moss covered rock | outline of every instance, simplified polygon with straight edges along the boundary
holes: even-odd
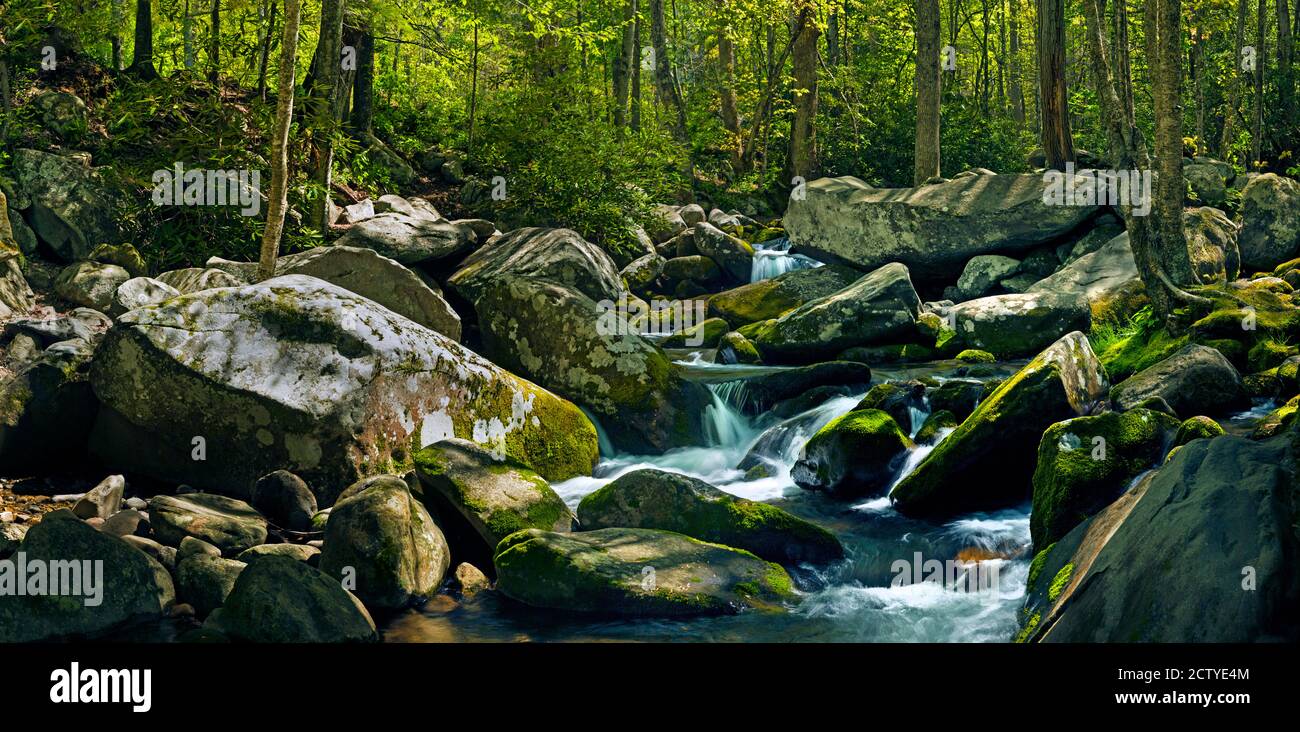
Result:
[[[709,300],[708,311],[710,316],[721,317],[737,327],[776,318],[813,300],[829,296],[851,285],[861,277],[861,272],[841,265],[828,265],[823,267],[791,271],[770,279],[745,285],[713,295]]]
[[[1181,423],[1174,439],[1174,446],[1184,445],[1196,439],[1209,439],[1225,434],[1225,430],[1213,419],[1203,416],[1195,416],[1187,419]]]
[[[914,416],[926,409],[926,386],[918,380],[903,382],[887,382],[873,386],[856,406],[854,410],[878,409],[889,414],[905,434],[911,435],[922,426],[914,421]]]
[[[412,496],[405,481],[395,476],[376,476],[351,487],[333,508],[325,532],[320,568],[327,574],[346,583],[353,581],[352,590],[368,607],[399,608],[434,594],[450,566],[450,552],[443,534],[421,502]]]
[[[701,222],[693,227],[694,239],[696,246],[702,255],[707,256],[715,262],[730,281],[744,283],[750,280],[754,254],[753,248],[746,242],[738,237],[723,231],[711,223]]]
[[[1134,408],[1152,397],[1160,397],[1180,416],[1202,413],[1215,414],[1249,407],[1249,402],[1239,374],[1221,353],[1214,349],[1194,344],[1186,346],[1167,358],[1130,377],[1113,388],[1110,395],[1113,402],[1122,409]]]
[[[150,521],[156,538],[162,543],[171,546],[179,546],[185,537],[194,537],[215,546],[225,555],[232,556],[248,548],[264,543],[267,536],[267,522],[252,506],[242,501],[224,496],[212,494],[195,493],[175,496],[159,495],[149,500]]]
[[[714,348],[718,346],[720,340],[730,329],[728,323],[720,318],[709,318],[702,322],[680,331],[663,340],[660,344],[663,348]]]
[[[805,562],[818,564],[843,559],[844,549],[832,533],[777,507],[735,497],[699,480],[687,476],[644,468],[628,473],[585,497],[578,507],[578,516],[584,530],[623,527],[672,531],[705,541],[747,550],[766,560],[790,564]]]
[[[73,262],[84,259],[99,243],[116,243],[120,236],[118,213],[123,201],[119,193],[106,184],[99,170],[90,167],[89,156],[84,153],[61,155],[29,149],[16,149],[13,154],[10,169],[20,207],[26,210],[27,219],[42,241],[64,262]]]
[[[175,575],[177,601],[191,605],[199,618],[205,617],[214,610],[222,606],[243,570],[247,567],[246,562],[201,554],[191,554],[178,562]]]
[[[64,268],[55,280],[55,293],[68,302],[106,312],[112,308],[114,294],[121,285],[131,279],[131,275],[124,269],[116,265],[87,261],[81,261]]]
[[[1239,239],[1243,265],[1249,271],[1262,271],[1271,269],[1280,262],[1287,261],[1300,254],[1300,182],[1275,174],[1270,173],[1254,177],[1242,192],[1241,214],[1243,223]]]
[[[227,598],[222,610],[221,626],[223,631],[240,640],[264,643],[329,643],[378,641],[378,635],[373,620],[360,601],[340,585],[339,581],[311,566],[287,557],[270,556],[251,563],[241,575]]]
[[[1053,423],[1086,413],[1104,398],[1108,386],[1105,374],[1083,333],[1076,332],[1066,335],[1030,361],[1023,369],[1000,385],[972,414],[891,491],[895,508],[906,515],[939,517],[1015,504],[1030,497],[1038,447],[1043,431]]]
[[[20,595],[11,587],[0,593],[0,643],[18,643],[76,637],[93,637],[136,620],[161,617],[162,612],[176,599],[172,578],[163,567],[150,557],[119,538],[97,531],[65,511],[46,514],[43,520],[27,531],[17,550],[23,553],[27,562],[72,562],[81,570],[85,561],[101,561],[103,572],[97,604],[86,605],[95,598],[68,594]]]
[[[947,410],[940,409],[930,414],[917,432],[914,439],[917,444],[931,444],[937,441],[941,431],[955,429],[961,422],[954,413]]]
[[[831,357],[847,348],[880,344],[915,334],[915,321],[920,312],[920,302],[906,267],[897,263],[886,265],[864,276],[851,285],[833,294],[810,301],[776,319],[757,324],[751,337],[767,363],[807,363]]]
[[[748,552],[698,540],[676,533],[651,529],[609,528],[594,531],[564,534],[531,529],[508,536],[496,549],[497,590],[517,601],[537,607],[630,616],[677,616],[733,614],[749,608],[778,609],[795,598],[789,575],[778,564],[767,562]]]
[[[718,342],[715,362],[725,364],[752,364],[761,363],[761,357],[753,343],[736,331],[725,333]]]
[[[429,446],[415,454],[416,473],[423,488],[424,499],[448,524],[457,517],[467,523],[478,546],[467,553],[474,559],[490,561],[491,552],[502,539],[516,531],[531,528],[560,532],[570,531],[575,524],[572,512],[544,479],[522,464],[491,452],[471,442],[463,440],[448,440]]]
[[[1164,455],[1166,445],[1179,426],[1177,420],[1163,413],[1142,409],[1126,412],[1074,418],[1053,425],[1045,431],[1038,448],[1037,466],[1033,478],[1033,503],[1030,526],[1034,546],[1041,548],[1057,540],[1076,525],[1108,504],[1124,490],[1135,476],[1159,464]]]
[[[0,471],[7,475],[18,475],[55,465],[69,467],[85,461],[90,430],[99,407],[90,383],[89,374],[94,347],[84,339],[78,338],[54,343],[0,386]]]
[[[1300,409],[1300,396],[1292,398],[1284,404],[1271,411],[1255,427],[1251,436],[1255,439],[1265,439],[1281,433],[1290,427],[1294,422],[1297,409]]]
[[[908,450],[913,447],[912,442],[887,413],[876,409],[853,410],[831,421],[808,440],[791,472],[792,478],[801,488],[826,491],[838,497],[852,498],[880,493],[891,483]]]
[[[738,391],[738,406],[748,414],[761,414],[780,402],[797,397],[815,388],[834,386],[864,386],[871,382],[872,369],[863,363],[836,361],[829,361],[812,365],[776,371],[745,379],[742,386]]]
[[[391,212],[377,215],[352,225],[336,242],[342,246],[370,249],[385,257],[407,265],[451,260],[472,250],[478,238],[470,226],[445,220],[432,220]]]
[[[244,287],[206,290],[123,315],[98,349],[90,378],[103,406],[92,437],[92,449],[115,464],[163,479],[245,497],[256,479],[277,469],[287,469],[309,482],[323,507],[332,504],[339,491],[362,476],[409,468],[411,451],[450,437],[469,438],[523,461],[551,480],[589,474],[598,454],[595,428],[576,406],[506,371],[456,343],[359,296],[315,278],[295,274]]]

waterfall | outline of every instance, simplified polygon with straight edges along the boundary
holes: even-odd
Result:
[[[748,442],[753,436],[753,428],[736,405],[732,404],[719,393],[737,383],[743,385],[744,382],[727,382],[719,385],[710,386],[711,404],[704,409],[704,421],[706,444],[711,447],[735,447]]]
[[[822,263],[809,257],[788,252],[792,243],[785,237],[756,245],[751,270],[751,282],[757,282],[775,277],[791,271],[821,267]]]
[[[607,433],[595,415],[585,408],[578,407],[590,421],[596,430],[598,442],[598,448],[599,456],[603,458],[611,457],[616,454],[616,450],[611,441]]]

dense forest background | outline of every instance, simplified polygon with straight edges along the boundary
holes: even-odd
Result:
[[[779,215],[794,177],[853,175],[882,186],[909,186],[916,178],[918,41],[932,45],[917,25],[938,22],[941,70],[938,162],[945,177],[976,167],[1011,173],[1063,162],[1046,139],[1071,140],[1069,156],[1088,163],[1108,147],[1088,53],[1086,10],[1100,9],[1114,67],[1132,74],[1119,93],[1131,98],[1137,127],[1153,140],[1156,117],[1147,16],[1171,3],[1028,0],[481,0],[307,0],[301,3],[295,78],[299,99],[290,136],[290,222],[285,231],[287,249],[309,246],[322,236],[318,211],[326,185],[346,204],[349,192],[406,190],[435,196],[445,208],[506,223],[566,225],[613,250],[625,245],[653,203],[697,201],[758,216]],[[95,162],[144,192],[151,172],[184,160],[190,167],[267,170],[280,87],[283,26],[289,0],[8,0],[0,5],[0,92],[4,93],[0,177],[13,150],[49,133],[22,118],[39,112],[20,101],[43,85],[75,92],[91,106],[96,125],[49,142],[91,151]],[[1300,34],[1299,0],[1189,0],[1179,3],[1182,78],[1177,90],[1185,154],[1225,159],[1242,171],[1269,170],[1296,175],[1296,39]],[[161,267],[199,263],[210,254],[255,257],[263,225],[232,210],[153,208],[143,195],[125,222],[148,258]],[[340,73],[320,72],[321,52],[344,54]],[[42,66],[54,27],[61,64]],[[325,86],[335,90],[325,114],[319,102]]]

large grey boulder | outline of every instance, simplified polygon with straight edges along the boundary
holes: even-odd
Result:
[[[136,308],[157,304],[173,297],[179,296],[180,292],[174,288],[158,280],[147,277],[135,277],[122,283],[115,291],[108,310],[109,315],[116,317]]]
[[[227,556],[234,556],[246,549],[264,543],[267,537],[267,521],[246,502],[224,496],[212,494],[194,493],[174,496],[162,495],[156,496],[149,501],[150,522],[156,540],[166,545],[180,547],[186,537],[193,537],[214,546]]]
[[[1033,291],[1022,294],[997,295],[964,302],[943,311],[956,332],[955,341],[963,347],[987,351],[998,357],[1009,359],[1032,356],[1066,334],[1075,331],[1088,331],[1092,322],[1088,300],[1072,292]]]
[[[964,298],[977,298],[989,293],[1003,280],[1014,276],[1022,264],[1019,260],[999,255],[979,255],[968,261],[957,282],[957,287]]]
[[[749,282],[753,266],[754,250],[748,243],[708,222],[703,222],[693,226],[694,240],[699,252],[716,262],[731,281],[741,283]]]
[[[810,301],[778,318],[757,326],[752,334],[748,333],[767,363],[809,362],[828,358],[852,347],[880,344],[914,332],[916,319],[920,312],[920,300],[912,284],[907,267],[893,262],[864,276],[850,286],[831,295]]]
[[[875,188],[852,176],[819,179],[808,183],[805,197],[792,199],[783,221],[795,252],[807,254],[819,259],[842,262],[868,271],[894,261],[906,265],[919,280],[949,277],[975,255],[1025,251],[1064,237],[1082,226],[1102,209],[1096,206],[1055,205],[1044,201],[1049,185],[1040,174],[970,176],[946,182],[905,189]]]
[[[38,357],[0,385],[0,472],[6,475],[17,475],[29,471],[48,469],[52,465],[66,466],[81,461],[86,454],[87,440],[99,406],[90,384],[89,375],[94,347],[84,339],[76,338],[51,344]]]
[[[624,291],[618,268],[608,254],[570,229],[534,228],[517,229],[492,240],[465,259],[460,268],[448,281],[448,285],[468,301],[473,302],[488,288],[498,281],[524,277],[554,283],[578,292],[596,302],[605,300],[616,301]]]
[[[751,283],[709,297],[708,310],[710,317],[722,317],[734,328],[778,317],[811,301],[832,295],[850,286],[861,278],[862,272],[840,265],[829,265],[821,267],[790,271],[773,278]]]
[[[1136,283],[1140,285],[1140,279],[1129,241],[1129,234],[1125,232],[1114,237],[1094,251],[1074,259],[1055,273],[1039,281],[1027,289],[1029,293],[1039,292],[1083,295],[1090,303],[1107,299],[1125,291]]]
[[[374,622],[361,602],[327,574],[307,564],[288,557],[267,556],[250,563],[240,575],[222,609],[221,630],[239,640],[266,643],[333,643],[378,641],[378,635]]]
[[[106,312],[112,309],[114,296],[119,287],[132,278],[125,269],[120,266],[89,261],[81,261],[62,269],[55,282],[55,293],[65,300],[83,306]]]
[[[19,149],[14,152],[11,169],[18,195],[28,212],[27,217],[37,235],[64,261],[71,262],[85,258],[98,244],[116,242],[120,235],[116,214],[120,204],[120,197],[105,184],[98,171],[89,167],[89,158],[83,154],[64,156],[27,149]]]
[[[157,280],[183,294],[188,294],[214,288],[235,287],[247,284],[246,281],[223,270],[206,268],[188,268],[177,270],[173,270],[159,274]]]
[[[1280,263],[1300,255],[1300,182],[1274,174],[1270,173],[1254,177],[1242,192],[1241,207],[1242,226],[1239,238],[1243,268],[1249,271],[1269,271]]]
[[[1167,358],[1137,373],[1114,387],[1110,393],[1111,398],[1120,409],[1133,409],[1154,398],[1162,399],[1182,418],[1205,414],[1219,414],[1249,407],[1250,401],[1240,375],[1230,362],[1217,349],[1195,344],[1189,344]]]
[[[339,490],[366,475],[407,467],[414,449],[454,436],[469,438],[521,460],[550,480],[589,474],[597,455],[595,428],[576,406],[507,372],[451,340],[355,294],[315,278],[295,274],[244,287],[207,290],[127,313],[103,340],[95,359],[91,382],[104,406],[96,423],[92,449],[118,465],[163,479],[246,497],[255,480],[274,470],[287,469],[308,481],[323,506],[331,505]]]
[[[300,275],[315,277],[362,296],[456,341],[461,339],[461,319],[431,279],[427,281],[403,265],[370,249],[346,246],[325,246],[278,258],[275,271],[275,276]],[[246,282],[256,281],[256,263],[234,262],[214,257],[206,263],[207,267],[224,270]]]
[[[351,226],[345,234],[337,240],[336,245],[371,249],[384,256],[406,265],[411,265],[449,259],[467,253],[475,246],[477,239],[472,227],[443,220],[432,220],[396,213],[383,213]]]

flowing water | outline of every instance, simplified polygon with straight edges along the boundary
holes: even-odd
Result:
[[[820,267],[824,264],[809,257],[790,253],[791,242],[784,237],[756,245],[751,270],[751,283],[773,278],[790,271]]]
[[[789,473],[805,442],[826,423],[852,409],[866,392],[832,399],[784,421],[769,414],[750,416],[740,410],[746,396],[742,378],[777,370],[773,367],[713,365],[699,352],[674,354],[689,376],[708,385],[713,401],[706,409],[706,443],[651,457],[613,453],[602,439],[602,458],[593,476],[573,479],[553,486],[568,504],[575,507],[584,496],[629,471],[648,467],[694,476],[737,496],[771,503],[833,531],[845,545],[849,558],[835,566],[791,568],[802,596],[800,602],[786,614],[750,612],[728,617],[662,620],[603,618],[526,608],[492,592],[458,603],[446,597],[392,619],[384,629],[388,641],[585,641],[618,640],[675,641],[956,641],[1005,642],[1013,636],[1028,570],[1029,507],[968,515],[942,524],[914,520],[898,515],[883,496],[856,503],[797,488]],[[981,559],[980,567],[996,579],[995,585],[973,591],[933,582],[898,581],[917,576],[896,566],[901,561],[910,566],[926,560],[945,560]],[[877,371],[877,380],[943,375],[952,363]],[[935,445],[919,445],[898,467],[894,482],[914,468]],[[768,477],[747,479],[741,463],[767,465]],[[925,409],[912,415],[917,426],[924,420]]]

